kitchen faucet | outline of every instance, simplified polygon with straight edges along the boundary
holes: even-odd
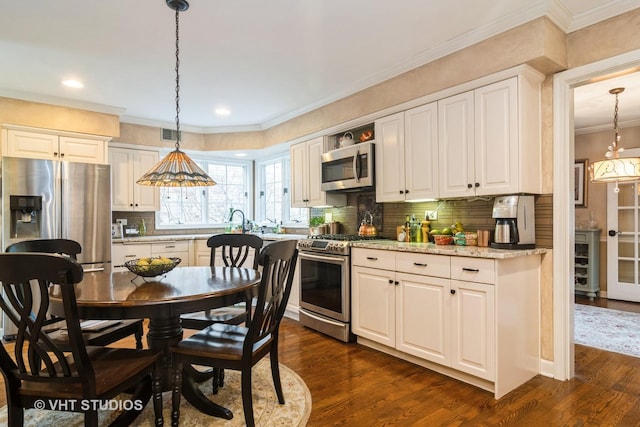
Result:
[[[231,211],[229,219],[229,223],[233,221],[233,217],[236,212],[238,212],[241,214],[242,222],[242,234],[244,234],[247,232],[246,223],[246,219],[245,215],[243,211],[239,209],[236,209]]]

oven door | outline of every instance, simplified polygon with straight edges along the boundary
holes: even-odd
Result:
[[[306,252],[299,252],[298,261],[300,265],[300,306],[308,310],[342,322],[350,322],[350,269],[348,256],[318,254]]]

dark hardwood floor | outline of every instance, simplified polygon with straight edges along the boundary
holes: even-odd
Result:
[[[585,296],[576,294],[575,299],[575,303],[578,304],[590,305],[622,311],[640,313],[640,303],[624,301],[615,300],[604,298],[598,297],[591,300]]]
[[[640,359],[576,345],[576,377],[569,381],[558,381],[539,375],[498,401],[488,392],[354,343],[345,344],[302,326],[296,321],[285,319],[281,328],[280,361],[295,371],[304,379],[312,394],[313,407],[308,426],[560,426],[640,426]],[[119,341],[119,345],[134,347],[133,339]],[[6,401],[3,390],[0,394],[0,405],[5,405]]]

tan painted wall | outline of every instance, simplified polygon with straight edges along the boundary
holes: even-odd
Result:
[[[120,130],[119,116],[70,108],[0,97],[0,123],[72,132],[95,135],[118,137]]]

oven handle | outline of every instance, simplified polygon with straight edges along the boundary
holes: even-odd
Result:
[[[341,327],[345,327],[345,325],[346,324],[335,321],[329,319],[325,317],[320,317],[315,315],[307,310],[304,310],[304,314],[316,320],[336,326]]]
[[[305,252],[299,252],[299,258],[303,258],[308,259],[320,261],[324,262],[331,261],[342,263],[346,263],[346,257],[337,257],[326,255],[317,255]]]

